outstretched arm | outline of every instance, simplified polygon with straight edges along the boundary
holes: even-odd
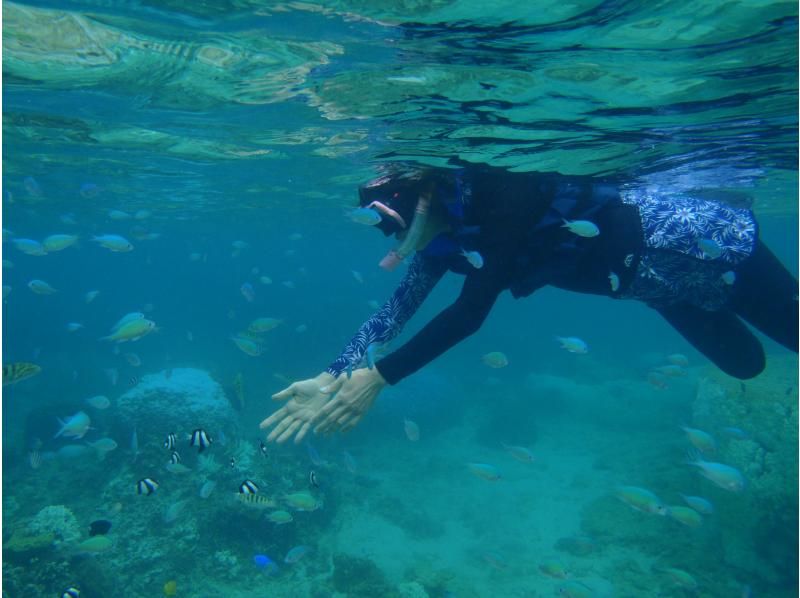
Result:
[[[444,310],[402,347],[377,363],[373,370],[363,369],[354,371],[351,379],[341,375],[323,390],[337,394],[313,417],[312,424],[316,424],[315,433],[347,432],[360,422],[386,383],[394,383],[416,371],[474,332],[478,330],[505,286],[499,276],[482,271],[472,272],[467,278],[459,297],[453,304]]]
[[[394,384],[418,370],[479,329],[505,286],[500,278],[487,269],[473,272],[467,277],[457,300],[439,314],[402,347],[376,363],[376,367],[388,384]]]
[[[445,269],[443,264],[417,254],[397,289],[383,307],[364,323],[339,357],[329,366],[328,370],[311,379],[295,382],[285,389],[273,395],[272,400],[287,402],[259,424],[262,429],[274,427],[268,435],[268,441],[284,442],[294,436],[295,443],[301,442],[308,432],[313,420],[334,393],[328,387],[349,366],[355,368],[371,343],[387,341],[399,334],[403,326],[418,308],[444,273]],[[355,379],[366,378],[364,371],[379,377],[375,369],[355,372]]]
[[[414,258],[406,274],[392,295],[382,307],[362,325],[338,357],[329,366],[326,371],[336,378],[348,368],[355,369],[359,364],[371,343],[385,343],[399,335],[404,326],[430,293],[445,272],[444,264],[417,253]]]

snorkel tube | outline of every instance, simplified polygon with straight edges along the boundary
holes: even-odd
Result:
[[[414,252],[419,241],[426,226],[431,199],[431,194],[425,194],[419,196],[411,224],[400,245],[391,251],[379,262],[379,266],[387,271],[392,271],[409,255]]]

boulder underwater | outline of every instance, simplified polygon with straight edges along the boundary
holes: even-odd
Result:
[[[169,433],[177,433],[181,445],[184,436],[201,427],[216,441],[222,431],[226,437],[234,437],[238,428],[238,416],[222,387],[206,371],[195,368],[175,368],[143,376],[136,385],[118,398],[116,402],[118,412],[124,422],[132,428],[136,426],[141,440],[145,433],[165,436]]]

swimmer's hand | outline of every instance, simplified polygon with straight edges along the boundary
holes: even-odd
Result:
[[[321,408],[313,418],[312,424],[316,424],[315,433],[329,434],[337,431],[347,432],[358,424],[369,409],[383,388],[387,383],[375,367],[354,370],[349,378],[346,374],[342,374],[326,387],[321,390],[335,396]]]
[[[314,418],[329,400],[331,396],[330,392],[324,392],[320,389],[337,381],[332,374],[324,372],[313,378],[295,382],[288,387],[273,395],[272,399],[276,401],[288,400],[288,402],[270,416],[261,422],[260,428],[264,429],[275,426],[266,439],[270,442],[275,441],[283,443],[295,435],[294,444],[299,444],[306,435],[311,427]]]

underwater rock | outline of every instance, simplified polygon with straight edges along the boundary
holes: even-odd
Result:
[[[175,432],[180,434],[189,433],[196,428],[204,428],[213,439],[218,442],[220,431],[232,438],[237,428],[237,417],[235,411],[226,397],[223,388],[205,371],[193,368],[176,368],[171,370],[144,376],[138,384],[117,399],[117,407],[123,420],[130,425],[160,435]]]
[[[715,503],[721,536],[722,558],[725,564],[746,571],[768,583],[790,586],[796,586],[797,576],[798,433],[797,359],[793,356],[782,357],[771,355],[766,370],[756,378],[742,382],[711,369],[699,382],[692,408],[692,424],[716,432],[732,426],[747,433],[740,437],[718,434],[722,442],[715,460],[740,469],[748,483],[741,494],[716,493]]]
[[[429,598],[429,594],[421,584],[415,581],[402,583],[397,588],[401,598]]]
[[[212,566],[214,570],[228,578],[232,579],[236,579],[241,575],[242,568],[238,558],[228,550],[221,550],[214,553]]]
[[[338,591],[346,594],[350,598],[382,596],[388,598],[400,598],[400,594],[389,583],[382,571],[370,560],[339,553],[333,556],[334,571],[331,580],[334,588]]]
[[[473,588],[460,572],[440,567],[442,565],[437,559],[416,561],[405,573],[406,578],[411,578],[425,590],[429,596],[442,596],[455,595],[465,598],[474,596]]]
[[[26,526],[26,531],[29,536],[35,536],[50,535],[54,537],[52,541],[54,546],[70,545],[76,543],[83,535],[78,522],[71,510],[62,505],[50,505],[40,510]]]

